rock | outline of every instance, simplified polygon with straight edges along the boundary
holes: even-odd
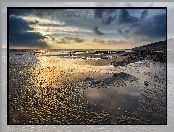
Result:
[[[144,81],[144,85],[146,86],[150,86],[149,85],[147,81]]]
[[[84,81],[93,81],[95,79],[88,77],[87,78],[86,77]]]

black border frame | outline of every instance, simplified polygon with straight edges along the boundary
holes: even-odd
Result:
[[[166,11],[166,106],[167,104],[167,7],[7,7],[7,125],[167,125],[167,105],[166,108],[166,124],[10,124],[9,121],[9,10],[12,9],[165,9]]]

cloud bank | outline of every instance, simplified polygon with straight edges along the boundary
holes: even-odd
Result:
[[[9,19],[9,43],[13,46],[17,46],[17,47],[21,46],[28,47],[34,46],[35,47],[47,48],[49,47],[45,41],[44,40],[46,37],[42,35],[40,34],[42,33],[38,33],[33,31],[34,29],[28,25],[30,24],[21,18],[18,18],[14,16],[10,16]]]

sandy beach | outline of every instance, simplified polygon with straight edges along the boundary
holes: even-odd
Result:
[[[130,62],[124,66],[113,66],[120,62],[130,59],[130,55],[126,55],[122,53],[118,54],[103,55],[93,55],[85,53],[75,54],[73,56],[65,55],[56,55],[51,54],[51,51],[43,54],[35,52],[31,50],[18,51],[16,50],[11,50],[9,57],[9,123],[12,124],[166,124],[166,63],[158,61],[154,61],[153,59],[145,59]]]

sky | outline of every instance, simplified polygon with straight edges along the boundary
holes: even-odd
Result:
[[[126,9],[127,8],[119,9],[108,8],[92,9],[40,9],[39,8],[33,9],[27,9],[9,9],[9,47],[12,48],[36,49],[37,48],[41,49],[45,48],[58,49],[127,49],[158,41],[162,41],[166,39],[166,9],[136,9],[132,8]]]

